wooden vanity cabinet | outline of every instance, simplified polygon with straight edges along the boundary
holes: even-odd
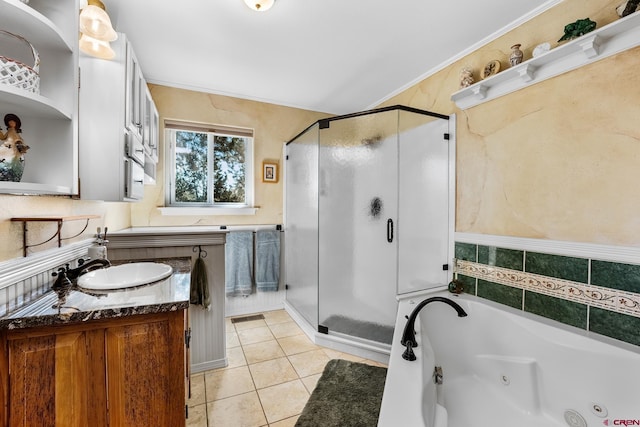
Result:
[[[2,331],[0,338],[5,350],[0,361],[0,371],[3,403],[1,417],[4,425],[12,427],[53,426],[60,427],[101,426],[183,426],[185,422],[185,381],[186,375],[185,342],[186,310],[155,314],[139,315],[70,325]]]

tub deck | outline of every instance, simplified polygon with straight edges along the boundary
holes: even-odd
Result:
[[[378,427],[408,426],[415,427],[548,427],[584,426],[615,425],[616,420],[637,420],[640,426],[640,388],[640,349],[636,347],[543,318],[506,307],[469,295],[456,296],[442,291],[416,295],[400,300]],[[453,299],[463,307],[469,316],[461,318],[446,304],[432,303],[422,309],[415,326],[418,347],[414,349],[417,360],[409,362],[401,358],[404,348],[400,343],[407,317],[421,300],[436,295]],[[434,366],[442,367],[443,385],[435,385],[433,379]]]

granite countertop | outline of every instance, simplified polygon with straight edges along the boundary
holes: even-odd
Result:
[[[190,273],[184,269],[170,263],[174,268],[173,274],[168,278],[155,283],[135,288],[99,293],[93,293],[75,288],[68,294],[65,304],[59,309],[53,307],[58,301],[58,297],[55,292],[50,291],[32,303],[9,314],[0,319],[0,329],[16,329],[76,323],[102,319],[117,318],[141,314],[149,314],[180,310],[189,308],[190,286]]]

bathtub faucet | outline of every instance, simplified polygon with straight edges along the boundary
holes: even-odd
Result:
[[[442,302],[450,306],[457,311],[458,317],[465,317],[468,315],[459,304],[448,298],[436,296],[424,300],[417,305],[409,316],[402,335],[401,344],[406,347],[406,349],[402,356],[404,360],[412,361],[417,359],[412,349],[417,346],[415,335],[415,321],[421,309],[430,303],[435,302]]]

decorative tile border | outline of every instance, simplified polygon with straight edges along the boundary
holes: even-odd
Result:
[[[558,298],[633,316],[640,318],[640,294],[618,290],[535,274],[456,259],[454,272],[479,279],[534,292]]]

